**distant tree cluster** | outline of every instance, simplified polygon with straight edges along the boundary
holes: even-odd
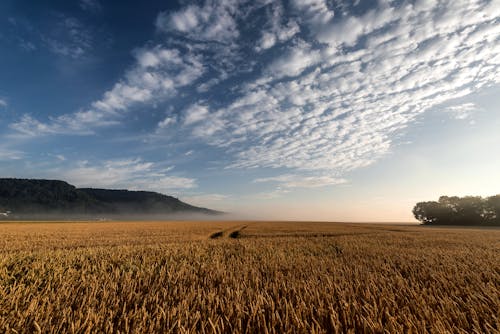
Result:
[[[437,202],[435,201],[420,202],[415,205],[413,212],[416,219],[427,225],[462,225],[485,226],[500,226],[500,195],[484,198],[476,196],[458,197],[441,196]]]

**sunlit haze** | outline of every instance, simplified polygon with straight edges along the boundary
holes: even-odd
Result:
[[[59,179],[80,187],[149,190],[175,196],[186,202],[255,219],[270,219],[403,222],[415,221],[411,211],[417,201],[437,200],[440,195],[469,195],[488,196],[500,194],[500,1],[465,0],[373,1],[310,0],[278,1],[104,1],[100,0],[58,1],[3,0],[0,4],[0,177]]]

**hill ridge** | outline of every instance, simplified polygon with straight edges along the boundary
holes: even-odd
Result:
[[[221,212],[191,205],[182,201],[175,197],[151,191],[139,190],[92,188],[78,188],[63,180],[11,178],[0,178],[0,219],[10,218],[19,219],[31,218],[35,220],[37,216],[45,216],[64,215],[68,217],[79,216],[79,217],[100,215],[115,216],[124,214],[137,216],[146,215],[163,215],[187,213],[192,213],[210,215],[221,214]]]

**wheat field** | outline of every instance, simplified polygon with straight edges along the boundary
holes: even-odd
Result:
[[[500,229],[435,228],[393,225],[286,222],[12,222],[0,224],[0,332],[5,333],[464,333],[500,333]]]

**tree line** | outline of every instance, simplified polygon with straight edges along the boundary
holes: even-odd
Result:
[[[488,197],[470,196],[463,197],[451,196],[441,196],[437,202],[435,201],[420,202],[415,205],[413,212],[416,219],[426,225],[462,225],[485,226],[500,226],[500,195]]]

